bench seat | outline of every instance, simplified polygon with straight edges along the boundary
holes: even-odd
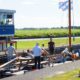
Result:
[[[48,61],[41,61],[41,65],[45,65],[48,64]],[[26,65],[30,66],[34,66],[36,64],[34,63],[30,63]]]

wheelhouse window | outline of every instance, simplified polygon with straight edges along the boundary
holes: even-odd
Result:
[[[13,18],[13,14],[0,14],[0,25],[13,25],[14,23]]]

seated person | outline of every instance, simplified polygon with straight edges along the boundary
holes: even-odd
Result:
[[[63,56],[63,60],[64,62],[70,58],[71,58],[72,52],[69,52],[69,49],[66,47],[61,53]]]
[[[65,48],[62,52],[62,54],[66,55],[70,53],[69,52],[68,48]]]
[[[79,55],[79,53],[77,52],[73,52],[71,56],[72,60],[74,60],[78,59]]]
[[[31,53],[33,52],[28,49],[27,51],[27,55],[31,57],[32,58],[34,58],[34,55]]]
[[[58,63],[63,62],[63,55],[61,54],[57,54],[55,58],[55,62],[57,62]]]

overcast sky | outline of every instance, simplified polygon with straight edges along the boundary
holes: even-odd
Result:
[[[68,24],[68,14],[67,10],[65,11],[60,10],[59,7],[59,2],[62,1],[62,0],[0,0],[0,9],[7,9],[16,10],[15,17],[15,27],[17,28],[32,27],[52,27],[67,26]],[[73,19],[72,20],[72,25],[76,25],[76,26],[80,25],[80,0],[73,0],[73,8],[72,15],[74,12],[74,17],[73,15],[71,16],[75,18]],[[63,0],[64,1],[66,0]]]

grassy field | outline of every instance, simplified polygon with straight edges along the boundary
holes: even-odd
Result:
[[[51,34],[53,35],[51,36],[57,37],[64,36],[68,36],[68,29],[38,29],[34,30],[36,29],[32,30],[27,30],[23,29],[25,30],[16,30],[15,33],[15,37],[22,38],[30,38],[43,37],[49,37],[50,35]],[[36,43],[36,42],[40,43],[40,47],[44,42],[46,49],[48,45],[47,43],[50,41],[48,40],[38,40],[34,41],[18,41],[17,45],[18,43],[18,49],[24,49],[33,48],[33,47]],[[68,45],[68,38],[66,39],[54,39],[55,45],[55,46],[59,46]],[[72,29],[72,36],[74,33],[76,37],[77,36],[80,35],[80,30],[78,29]],[[76,39],[74,42],[72,39],[72,44],[74,44],[79,43],[80,39]]]
[[[24,30],[26,29],[22,30],[15,30],[15,37],[22,38],[30,38],[43,37],[49,37],[50,33],[51,34],[55,37],[66,36],[68,36],[68,29],[38,29],[34,30],[36,29],[32,30],[26,30],[28,29]],[[79,36],[80,34],[80,33],[79,29],[72,29],[72,35]]]
[[[79,78],[78,75],[80,70],[78,69],[79,70],[75,70],[62,74],[51,77],[46,78],[43,80],[80,80],[80,76]]]
[[[48,46],[49,39],[47,40],[39,40],[27,41],[18,41],[17,44],[17,48],[20,49],[30,49],[34,47],[37,41],[40,45],[41,46],[43,44],[45,44],[46,49]],[[60,39],[53,39],[54,43],[55,41],[55,46],[61,46],[68,45],[68,38],[62,38],[64,39],[58,38]],[[72,38],[72,44],[79,44],[80,42],[80,38],[75,38],[75,40],[74,42]]]

